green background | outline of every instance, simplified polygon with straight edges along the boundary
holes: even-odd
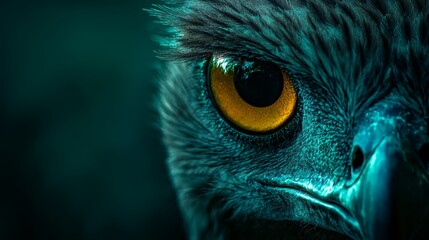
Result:
[[[157,89],[157,77],[163,68],[152,52],[158,48],[157,35],[163,32],[143,8],[149,8],[154,1],[135,0],[127,1],[112,0],[98,1],[15,1],[3,2],[0,8],[0,21],[1,27],[0,50],[2,58],[0,76],[0,158],[0,239],[183,239],[182,223],[164,161],[165,155],[156,126],[158,119],[154,105]]]

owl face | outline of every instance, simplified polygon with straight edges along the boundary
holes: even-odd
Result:
[[[165,42],[170,48],[162,54],[168,59],[160,86],[159,110],[164,141],[169,154],[168,165],[187,227],[190,239],[220,238],[245,239],[288,239],[292,238],[315,239],[383,239],[423,237],[428,233],[423,224],[429,221],[429,156],[428,151],[429,69],[429,4],[424,1],[306,1],[245,1],[217,0],[213,1],[184,1],[175,6],[159,7],[151,12],[172,28],[174,35]]]

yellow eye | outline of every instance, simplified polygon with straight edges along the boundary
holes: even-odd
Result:
[[[236,62],[220,56],[213,56],[210,61],[208,70],[209,86],[213,100],[218,109],[227,121],[242,131],[257,134],[267,133],[276,130],[285,124],[293,116],[297,101],[297,94],[290,78],[287,73],[276,65],[270,62],[245,60]]]

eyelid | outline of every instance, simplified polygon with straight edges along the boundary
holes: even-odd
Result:
[[[216,59],[216,64],[224,69],[225,73],[226,72],[233,69],[235,67],[240,64],[240,62],[241,58],[227,55],[223,54],[214,54],[208,59],[209,63],[212,59]]]

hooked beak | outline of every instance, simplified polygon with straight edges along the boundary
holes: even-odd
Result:
[[[414,154],[409,151],[404,151],[403,143],[399,137],[389,135],[384,137],[369,151],[365,151],[358,147],[356,151],[361,151],[358,157],[362,158],[362,163],[357,165],[353,170],[355,175],[343,190],[340,196],[340,201],[350,212],[354,214],[359,223],[362,233],[362,239],[424,239],[429,236],[429,180],[427,171],[420,160],[421,156]]]

